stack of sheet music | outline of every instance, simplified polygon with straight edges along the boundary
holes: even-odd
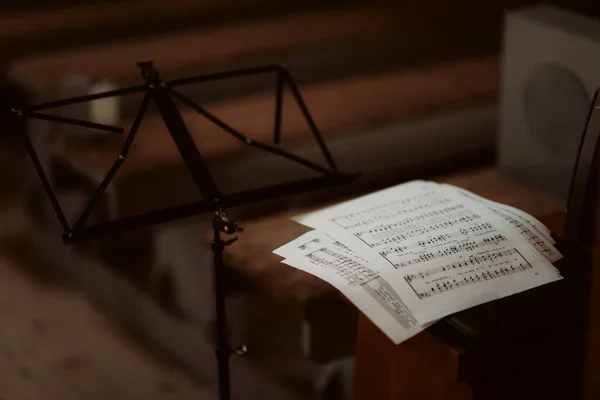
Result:
[[[323,279],[339,290],[395,343],[399,343],[418,333],[440,318],[465,309],[561,279],[560,272],[551,264],[561,258],[548,229],[536,219],[520,210],[491,201],[454,186],[424,181],[412,181],[312,213],[299,216],[294,219],[314,229],[273,252],[285,258],[282,262]]]

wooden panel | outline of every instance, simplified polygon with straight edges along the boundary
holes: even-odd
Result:
[[[380,400],[405,399],[460,400],[472,399],[472,392],[466,385],[458,383],[458,367],[460,350],[447,347],[427,333],[420,334],[397,346],[392,342],[362,314],[359,317],[358,340],[355,371],[355,400],[382,399]]]
[[[355,390],[354,395],[355,400],[359,400],[376,399],[387,400],[391,399],[391,389],[390,380],[395,348],[394,344],[374,325],[364,315],[359,314],[358,327],[355,372]]]

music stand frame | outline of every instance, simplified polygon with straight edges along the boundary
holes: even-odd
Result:
[[[221,234],[234,235],[242,230],[235,222],[228,219],[224,209],[352,182],[359,175],[340,173],[290,73],[284,65],[269,65],[202,75],[167,81],[162,80],[152,61],[138,63],[145,84],[106,92],[37,104],[22,109],[12,108],[12,113],[20,117],[32,118],[85,127],[112,133],[125,133],[123,128],[46,113],[40,111],[111,97],[117,97],[138,93],[145,93],[139,108],[118,157],[93,194],[74,225],[70,226],[64,215],[56,195],[27,133],[23,134],[26,148],[63,230],[62,238],[64,243],[68,244],[105,235],[209,212],[213,213],[213,238],[212,247],[214,267],[215,305],[218,337],[216,355],[218,363],[219,395],[222,400],[230,400],[229,358],[232,353],[243,354],[247,351],[244,345],[234,350],[229,347],[226,328],[225,285],[223,258],[224,248],[237,239],[224,240]],[[158,110],[198,190],[203,196],[202,200],[101,223],[85,227],[85,223],[127,156],[147,109],[150,100],[154,100]],[[265,73],[276,73],[274,141],[278,145],[281,139],[282,111],[284,87],[288,85],[329,167],[324,167],[279,148],[249,138],[227,124],[173,88],[185,85]],[[322,174],[323,176],[226,195],[221,194],[191,136],[172,98],[190,107],[246,145],[283,157]]]

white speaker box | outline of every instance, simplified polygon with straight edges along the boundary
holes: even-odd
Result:
[[[504,46],[500,108],[500,125],[498,151],[498,159],[501,171],[505,174],[563,200],[567,198],[571,176],[590,103],[596,89],[600,84],[600,21],[569,11],[548,6],[540,6],[507,13],[505,17]]]

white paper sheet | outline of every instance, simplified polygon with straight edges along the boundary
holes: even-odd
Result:
[[[524,239],[547,259],[552,263],[557,261],[562,258],[562,254],[554,247],[555,241],[548,232],[547,228],[533,217],[522,211],[514,208],[490,201],[465,190],[449,185],[443,185],[455,190],[460,194],[483,205],[490,211],[503,219],[514,227],[521,235]]]
[[[520,222],[531,227],[532,231],[544,237],[553,245],[555,244],[555,240],[552,238],[550,230],[547,227],[534,217],[525,212],[514,207],[492,201],[460,188],[455,187],[451,185],[447,185],[455,188],[464,195],[474,200],[478,201],[495,210],[499,210]]]
[[[283,263],[312,274],[329,283],[342,293],[395,343],[398,344],[420,332],[424,329],[416,320],[412,313],[393,289],[391,285],[376,272],[369,268],[367,261],[340,243],[318,231],[311,231],[291,242],[274,251],[274,253],[286,258]]]
[[[297,218],[299,222],[326,233],[367,260],[371,269],[377,272],[390,284],[421,324],[428,323],[455,312],[547,283],[561,278],[552,265],[525,240],[520,232],[509,222],[490,210],[480,202],[460,194],[455,188],[430,182],[416,181],[394,187]]]

